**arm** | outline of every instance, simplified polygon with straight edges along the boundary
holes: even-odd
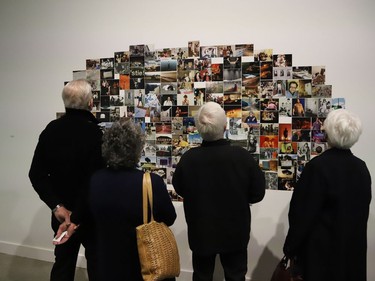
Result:
[[[297,186],[293,192],[288,215],[289,221],[289,229],[283,249],[286,256],[293,257],[297,255],[311,229],[315,224],[320,211],[325,200],[325,193],[324,195],[325,186],[322,180],[323,176],[318,172],[314,166],[307,164],[297,184]]]
[[[44,144],[44,132],[41,133],[38,143],[36,147],[29,172],[29,178],[35,191],[36,191],[42,201],[52,210],[59,204],[63,203],[58,197],[54,190],[50,173],[46,159],[46,156],[44,150],[45,145]]]
[[[151,173],[151,177],[153,194],[153,212],[155,221],[162,222],[169,226],[173,224],[177,216],[172,202],[167,190],[167,188],[162,178],[155,174]]]
[[[250,169],[251,180],[248,193],[248,199],[249,203],[255,203],[259,202],[264,198],[265,194],[265,178],[264,174],[257,163],[254,162],[256,161],[251,161],[253,162]]]
[[[183,158],[181,158],[174,172],[172,180],[172,184],[176,192],[179,196],[184,197],[184,193],[182,177],[182,171],[181,167],[182,165],[181,161],[183,161]]]
[[[57,236],[60,236],[63,231],[67,230],[68,226],[75,227],[75,225],[72,225],[70,219],[71,211],[65,208],[66,207],[62,204],[62,200],[57,196],[50,174],[44,150],[44,133],[42,133],[40,137],[36,148],[34,154],[32,161],[31,167],[29,171],[29,177],[34,189],[38,194],[41,200],[49,207],[56,218],[61,224],[57,232]],[[61,242],[68,240],[64,236],[64,238]],[[68,234],[72,233],[71,229]]]
[[[49,170],[44,149],[44,142],[46,141],[44,136],[44,132],[42,132],[33,156],[31,167],[29,171],[29,177],[34,189],[37,193],[42,201],[49,207],[55,216],[58,221],[62,223],[65,222],[70,224],[70,219],[71,211],[65,208],[62,201],[56,193],[50,174],[50,170]]]

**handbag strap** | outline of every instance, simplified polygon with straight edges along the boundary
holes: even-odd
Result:
[[[143,220],[145,225],[148,221],[148,203],[150,206],[151,213],[150,211],[151,217],[151,221],[153,221],[154,220],[153,215],[153,201],[152,186],[150,172],[145,172],[143,176]]]

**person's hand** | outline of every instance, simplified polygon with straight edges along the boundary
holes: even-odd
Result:
[[[70,216],[72,212],[64,207],[65,206],[60,206],[62,207],[57,208],[54,214],[57,220],[61,223],[65,222],[66,224],[70,224]]]
[[[59,239],[55,240],[54,238],[53,243],[54,245],[58,245],[63,244],[68,241],[70,237],[71,237],[79,226],[73,223],[70,223],[68,224],[64,222],[61,224],[60,224],[59,228],[56,234],[55,238],[59,238]],[[64,233],[65,231],[65,234],[61,239],[59,237]]]

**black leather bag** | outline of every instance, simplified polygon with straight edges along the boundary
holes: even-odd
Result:
[[[303,281],[302,275],[299,269],[297,268],[295,259],[289,259],[285,255],[277,265],[274,271],[270,281]]]

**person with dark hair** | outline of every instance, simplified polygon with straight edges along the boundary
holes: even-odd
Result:
[[[304,280],[355,281],[366,281],[367,247],[367,226],[371,196],[371,177],[365,162],[353,155],[350,149],[358,140],[362,131],[361,120],[354,114],[342,108],[329,113],[323,124],[327,137],[329,148],[309,161],[304,168],[293,193],[289,209],[289,228],[283,250],[287,258],[295,258]]]
[[[305,114],[304,105],[302,104],[300,99],[298,98],[297,97],[296,101],[293,106],[293,116],[299,116],[303,117]]]
[[[208,102],[199,109],[195,118],[195,123],[199,133],[203,139],[202,146],[187,150],[182,156],[176,167],[172,182],[177,194],[183,197],[183,203],[188,230],[188,238],[190,249],[192,250],[193,276],[194,281],[212,280],[215,264],[216,255],[219,255],[224,270],[225,280],[244,280],[247,272],[247,249],[250,236],[250,204],[256,203],[262,200],[265,194],[265,178],[259,166],[250,153],[240,146],[231,146],[229,141],[223,138],[227,123],[227,118],[224,110],[218,103]]]
[[[183,96],[182,105],[188,106],[189,104],[189,100],[187,95],[186,94]]]
[[[248,116],[245,118],[244,122],[249,124],[250,123],[257,123],[257,119],[256,117],[252,111],[250,111]]]
[[[143,281],[137,248],[136,227],[143,224],[142,191],[144,172],[137,168],[145,142],[145,136],[139,124],[135,124],[132,119],[123,118],[116,122],[104,132],[102,150],[107,167],[96,172],[91,179],[89,201],[97,231],[98,269],[98,281],[130,280],[135,281]],[[176,218],[176,213],[163,179],[157,174],[151,173],[153,200],[153,209],[154,219],[159,222],[163,222],[169,226],[173,224]],[[172,278],[167,280],[176,280]]]
[[[52,211],[52,219],[51,224],[55,236],[60,236],[63,232],[67,234],[59,241],[55,241],[56,246],[54,251],[55,257],[55,262],[52,268],[50,281],[74,281],[77,258],[81,243],[85,248],[89,281],[97,280],[96,267],[95,235],[94,226],[91,215],[88,209],[88,193],[90,177],[94,171],[104,166],[101,154],[101,144],[102,132],[98,125],[98,122],[90,111],[93,105],[91,85],[85,80],[74,80],[65,85],[62,92],[62,97],[65,107],[66,113],[60,118],[50,122],[40,135],[35,151],[29,173],[29,177],[34,188],[41,199]]]
[[[298,83],[294,81],[290,81],[292,82],[289,82],[288,86],[289,86],[287,91],[286,92],[286,98],[297,98],[298,96]]]

